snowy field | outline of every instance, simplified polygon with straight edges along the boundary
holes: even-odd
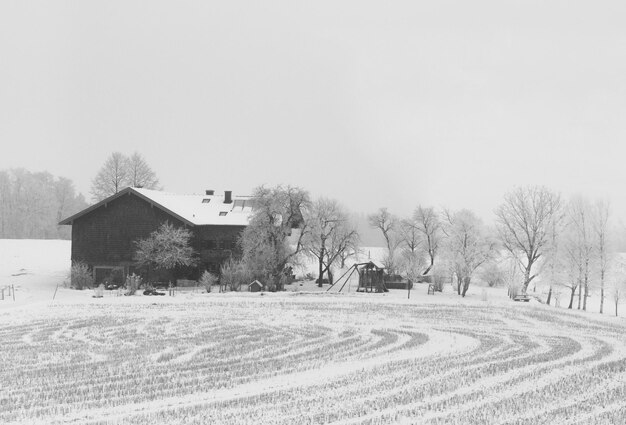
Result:
[[[426,295],[426,286],[418,284],[408,300],[406,291],[394,290],[386,294],[316,293],[314,283],[293,283],[285,293],[182,293],[174,297],[116,297],[92,298],[93,292],[59,288],[53,302],[55,287],[65,279],[69,262],[69,241],[0,241],[0,285],[14,283],[17,298],[0,302],[0,424],[30,424],[298,424],[327,423],[350,424],[407,423],[440,424],[626,424],[626,321],[621,318],[548,307],[535,302],[515,303],[506,298],[506,290],[472,287],[464,300],[454,294],[449,286],[436,295]]]

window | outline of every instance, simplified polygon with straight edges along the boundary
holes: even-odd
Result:
[[[202,203],[208,204],[208,203],[212,200],[208,198],[204,198],[202,201]]]
[[[226,216],[227,214],[228,213],[223,211],[219,213],[219,216]]]

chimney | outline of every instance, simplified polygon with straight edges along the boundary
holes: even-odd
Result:
[[[205,193],[207,196],[211,196],[214,195],[214,190],[206,190]]]
[[[224,203],[227,204],[232,203],[232,191],[225,191]]]

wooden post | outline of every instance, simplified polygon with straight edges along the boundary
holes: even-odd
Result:
[[[15,294],[14,285],[11,285],[12,291],[13,301],[15,301]]]
[[[410,299],[411,284],[412,284],[411,280],[409,278],[408,280],[407,286],[408,290],[408,294],[407,299]]]
[[[58,288],[58,282],[57,285],[55,289],[55,291],[53,295],[53,299],[54,301]]]

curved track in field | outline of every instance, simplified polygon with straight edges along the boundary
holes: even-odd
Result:
[[[130,423],[134,424],[243,423],[291,424],[300,423],[376,424],[381,423],[462,424],[552,424],[617,423],[626,417],[626,328],[621,321],[594,320],[587,316],[526,305],[503,308],[480,306],[418,305],[382,303],[362,298],[242,297],[157,305],[122,303],[44,309],[38,318],[0,325],[1,356],[11,362],[0,362],[0,423]]]

